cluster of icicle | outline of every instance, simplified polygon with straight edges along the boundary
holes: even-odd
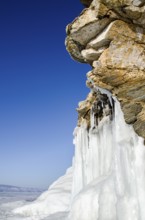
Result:
[[[96,117],[93,111],[91,111],[91,126],[89,130],[85,121],[81,126],[76,128],[74,132],[75,155],[73,161],[72,175],[69,172],[65,175],[62,182],[58,181],[46,192],[43,200],[38,199],[32,204],[15,210],[15,212],[32,216],[37,213],[37,219],[41,219],[41,213],[46,214],[46,216],[63,212],[67,212],[61,220],[145,220],[145,149],[142,138],[138,137],[131,126],[127,125],[124,120],[120,105],[116,98],[113,97],[113,102],[111,100],[109,95],[110,105],[114,102],[112,117],[104,112],[104,116],[99,123],[96,123]],[[51,211],[51,203],[53,203],[53,208]],[[57,186],[60,190],[56,191]],[[51,201],[49,198],[51,193]]]

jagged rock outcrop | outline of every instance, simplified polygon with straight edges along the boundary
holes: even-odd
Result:
[[[94,1],[81,0],[82,3],[87,6],[82,12],[72,23],[67,26],[67,30],[66,47],[71,56],[76,60],[80,62],[88,63],[92,66],[92,70],[87,75],[87,86],[91,88],[95,85],[108,90],[120,100],[125,119],[128,124],[132,124],[137,134],[145,139],[145,0],[92,0]],[[89,125],[89,112],[98,97],[99,96],[92,91],[88,96],[86,100],[80,103],[78,108],[79,116],[79,125],[83,119],[87,120]]]

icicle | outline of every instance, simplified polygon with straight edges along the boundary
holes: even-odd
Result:
[[[52,216],[49,214],[60,212],[69,212],[69,215],[64,219],[69,220],[145,220],[145,149],[142,138],[138,137],[133,128],[125,123],[123,113],[121,110],[120,104],[117,99],[104,90],[105,89],[98,91],[98,87],[94,87],[94,91],[98,92],[98,99],[94,103],[91,110],[90,117],[91,125],[89,131],[87,124],[84,120],[80,127],[76,127],[74,133],[75,155],[73,159],[73,181],[71,177],[71,171],[68,171],[67,174],[50,187],[48,191],[32,204],[15,210],[16,213],[22,214],[25,216],[29,215],[32,218],[40,220],[42,216]]]
[[[74,165],[74,174],[76,175],[73,184],[73,189],[71,210],[68,219],[71,220],[117,220],[145,220],[145,148],[143,143],[143,139],[137,136],[134,131],[133,128],[125,123],[123,114],[119,103],[117,99],[113,97],[114,100],[111,106],[115,106],[114,116],[112,118],[107,115],[107,111],[109,111],[109,105],[102,105],[103,109],[103,117],[97,125],[95,123],[95,114],[92,110],[91,117],[91,128],[89,131],[89,143],[88,141],[89,148],[84,143],[86,132],[86,127],[80,127],[78,131],[78,135],[76,143],[76,151]],[[82,176],[84,184],[82,187],[78,186],[79,180]],[[81,170],[82,174],[78,172],[78,166],[81,161]],[[96,125],[98,129],[96,133],[92,128]],[[109,94],[108,99],[112,101],[112,97]],[[77,151],[78,145],[80,150],[78,156],[78,149]],[[104,93],[103,89],[100,93]],[[81,130],[81,136],[79,135]]]
[[[92,85],[93,86],[92,90],[96,92],[100,91],[102,95],[103,94],[106,94],[108,97],[110,101],[112,108],[113,106],[113,100],[111,92],[110,92],[106,89],[104,89],[100,87],[95,85],[94,81],[90,78],[88,76],[88,80]]]

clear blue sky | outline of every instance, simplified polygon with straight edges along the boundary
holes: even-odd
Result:
[[[85,85],[86,77],[86,72],[91,68],[85,64],[80,64],[71,59],[64,46],[65,35],[65,26],[73,20],[80,13],[83,8],[79,0],[59,0],[55,1],[51,0],[1,0],[0,3],[0,97],[0,184],[8,184],[21,186],[46,187],[64,173],[67,167],[71,165],[74,148],[72,141],[73,138],[72,133],[77,121],[76,107],[78,102],[86,97],[88,90]]]

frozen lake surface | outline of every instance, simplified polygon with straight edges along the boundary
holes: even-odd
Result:
[[[12,212],[12,210],[18,207],[22,206],[26,204],[28,204],[35,200],[42,192],[0,192],[0,220],[35,220],[35,217],[23,217],[19,215],[14,215]],[[42,217],[42,220],[65,220],[68,213],[64,212],[60,212],[62,213],[58,213],[45,218]],[[36,218],[37,220],[37,217]]]
[[[27,204],[35,200],[41,193],[42,192],[0,192],[0,220],[28,220],[29,218],[17,216],[12,213],[12,210],[23,205],[27,203]]]

